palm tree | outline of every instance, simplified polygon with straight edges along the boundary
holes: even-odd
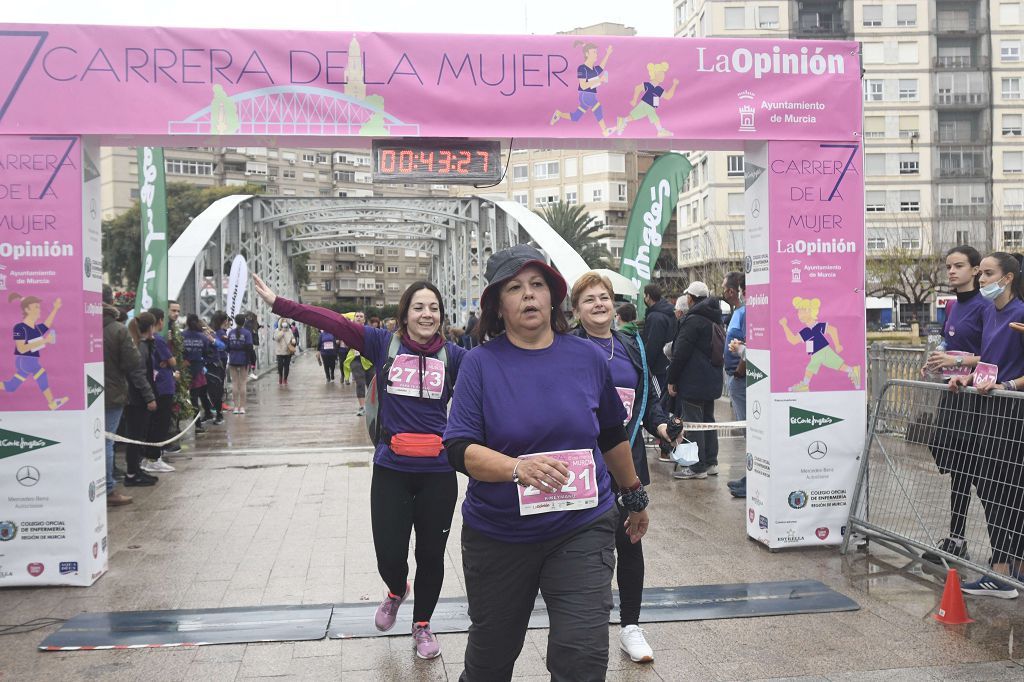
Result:
[[[591,215],[581,205],[572,205],[559,201],[560,202],[545,205],[537,212],[583,259],[592,268],[609,268],[612,256],[607,247],[597,241],[607,237],[611,234],[600,231],[606,226],[595,217]]]

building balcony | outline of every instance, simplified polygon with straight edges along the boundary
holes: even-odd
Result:
[[[975,18],[945,17],[940,16],[936,20],[933,25],[934,32],[940,35],[975,35],[980,33],[982,29],[980,24]]]
[[[839,19],[816,18],[808,19],[802,18],[793,24],[792,31],[795,38],[819,38],[830,39],[846,37],[849,33],[849,27],[847,23]]]
[[[944,130],[941,128],[933,130],[933,143],[937,145],[947,145],[968,146],[973,145],[986,144],[991,141],[991,130],[986,127],[979,130],[965,132]]]
[[[933,66],[938,69],[947,70],[975,70],[987,68],[991,62],[988,56],[937,56],[933,58]]]
[[[964,205],[958,204],[940,204],[938,207],[938,215],[942,218],[983,218],[988,216],[988,205],[970,204]]]
[[[990,173],[987,164],[982,163],[970,164],[972,163],[960,164],[945,164],[939,163],[935,170],[935,177],[941,179],[975,179],[988,177]]]
[[[935,107],[942,109],[975,109],[986,108],[989,104],[990,99],[988,91],[983,90],[971,92],[937,92],[935,96]]]

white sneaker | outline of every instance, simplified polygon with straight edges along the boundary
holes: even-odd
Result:
[[[717,476],[719,473],[719,469],[718,465],[710,465],[705,472],[710,476]]]
[[[251,380],[256,380],[259,378],[257,374],[253,372],[249,374],[248,378]]]
[[[149,461],[149,468],[145,470],[152,472],[172,472],[177,469],[166,462],[165,462],[162,457],[154,461]]]
[[[143,459],[140,463],[139,467],[143,471],[147,473],[153,473],[159,470],[154,468],[155,462],[147,459]]]
[[[689,467],[683,467],[672,474],[674,479],[684,480],[691,479],[706,479],[708,475],[706,471],[698,472]]]
[[[365,411],[363,407],[360,407],[355,414],[355,416],[363,416]]]
[[[653,651],[645,637],[644,630],[636,625],[628,625],[620,630],[619,638],[620,640],[620,648],[629,655],[632,661],[638,663],[645,663],[654,661]]]

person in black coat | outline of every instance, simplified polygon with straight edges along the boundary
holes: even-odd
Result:
[[[724,381],[723,369],[725,332],[722,326],[722,314],[719,299],[711,296],[707,285],[695,280],[684,292],[689,301],[689,309],[680,322],[673,348],[673,356],[667,372],[667,391],[675,400],[675,413],[680,415],[684,422],[715,423],[715,401],[722,396]],[[699,463],[678,469],[673,475],[677,479],[705,478],[718,474],[718,440],[716,431],[694,431],[690,437],[698,446]]]
[[[658,382],[659,390],[664,391],[666,384],[666,374],[669,362],[663,351],[664,346],[675,338],[677,323],[672,304],[662,298],[662,292],[659,286],[650,283],[644,289],[644,301],[648,308],[645,318],[642,335],[642,340],[646,351],[648,367]]]

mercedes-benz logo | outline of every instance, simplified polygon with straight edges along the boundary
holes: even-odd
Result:
[[[760,205],[759,200],[755,199],[751,203],[750,213],[753,218],[758,218],[760,213]]]
[[[16,471],[16,479],[19,484],[26,487],[31,487],[37,484],[40,479],[40,472],[35,466],[24,466]]]
[[[752,408],[752,413],[755,419],[759,420],[760,418],[762,409],[759,401],[754,401]]]
[[[828,453],[828,447],[823,441],[814,441],[807,447],[807,453],[811,458],[816,460],[821,459]]]
[[[103,438],[104,434],[101,424],[98,418],[94,422],[94,437],[98,439]]]

